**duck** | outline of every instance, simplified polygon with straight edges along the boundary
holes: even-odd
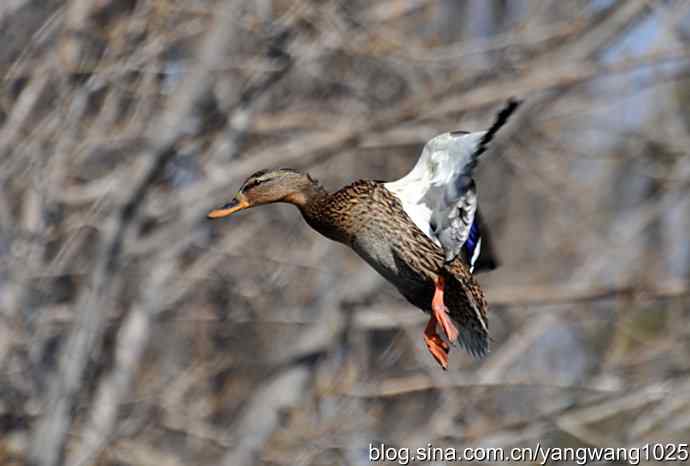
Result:
[[[480,156],[488,149],[496,134],[522,102],[511,97],[505,104],[487,131],[452,131],[438,135],[426,143],[417,162],[410,172],[395,182],[360,179],[332,193],[308,173],[288,168],[260,170],[247,178],[230,201],[206,214],[210,220],[228,217],[240,211],[271,203],[287,203],[296,206],[309,226],[327,238],[348,246],[396,288],[407,301],[430,316],[422,334],[426,348],[442,369],[447,370],[451,345],[459,344],[472,356],[481,357],[487,354],[490,341],[487,318],[487,300],[474,275],[496,268],[497,261],[489,231],[479,209],[476,184],[473,175]]]

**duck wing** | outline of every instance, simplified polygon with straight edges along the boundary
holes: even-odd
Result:
[[[419,228],[437,244],[443,248],[446,262],[450,262],[459,256],[463,256],[472,271],[481,256],[484,228],[478,218],[478,209],[476,185],[472,177],[480,156],[485,152],[495,135],[506,122],[519,105],[519,101],[510,99],[498,114],[495,121],[487,131],[470,133],[461,131],[445,133],[435,137],[426,144],[417,163],[410,173],[396,182],[387,183],[386,187],[399,197],[404,209]],[[484,268],[490,268],[496,261],[485,253],[482,264]]]

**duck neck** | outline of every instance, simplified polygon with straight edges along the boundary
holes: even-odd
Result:
[[[318,182],[310,178],[309,177],[309,182],[302,185],[296,190],[285,197],[284,201],[292,204],[298,207],[305,219],[316,216],[321,208],[322,202],[329,194]]]
[[[285,200],[297,206],[308,225],[321,234],[332,240],[343,243],[347,243],[349,237],[343,226],[339,221],[339,216],[331,204],[332,198],[332,194],[330,193],[317,182],[313,181],[310,185],[287,197]]]

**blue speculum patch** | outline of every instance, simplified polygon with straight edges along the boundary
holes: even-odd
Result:
[[[477,220],[475,219],[472,224],[468,237],[464,244],[468,259],[471,260],[473,257],[475,249],[479,240],[480,236],[479,228]]]

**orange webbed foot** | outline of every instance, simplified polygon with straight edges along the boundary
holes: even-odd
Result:
[[[445,280],[440,274],[435,281],[435,292],[432,301],[432,312],[434,317],[440,324],[446,336],[451,343],[457,342],[459,331],[451,319],[448,314],[448,310],[444,303],[444,292]]]
[[[448,355],[450,347],[436,332],[436,327],[437,321],[434,315],[432,315],[424,331],[424,339],[428,350],[434,358],[444,370],[447,370],[448,364]]]

